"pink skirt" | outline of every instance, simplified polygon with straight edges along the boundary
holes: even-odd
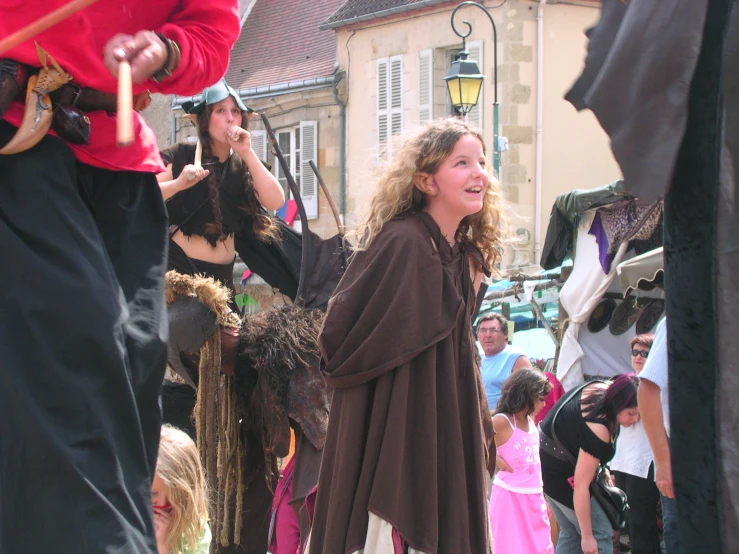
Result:
[[[546,502],[542,493],[534,494],[513,493],[494,484],[488,509],[493,541],[493,549],[495,554],[554,554],[554,547],[551,541],[549,520]]]

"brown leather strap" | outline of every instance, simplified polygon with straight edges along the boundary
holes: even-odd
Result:
[[[52,101],[57,104],[70,105],[76,106],[83,111],[88,111],[103,110],[109,112],[116,112],[117,108],[117,95],[80,87],[73,83],[68,83],[56,91],[51,94]],[[149,105],[151,97],[149,91],[134,95],[133,100],[134,110],[141,111]]]

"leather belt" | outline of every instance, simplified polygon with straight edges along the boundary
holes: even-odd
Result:
[[[540,442],[540,451],[548,454],[553,457],[565,462],[570,463],[570,461],[556,442],[545,434],[541,429],[541,427],[538,427]]]
[[[73,83],[68,83],[50,95],[53,102],[58,105],[70,105],[75,106],[84,112],[102,110],[113,113],[117,111],[117,95],[81,87]],[[136,111],[142,111],[151,103],[151,95],[148,90],[133,96],[133,106]]]

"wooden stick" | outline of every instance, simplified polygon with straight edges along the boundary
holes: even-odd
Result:
[[[198,167],[202,167],[202,145],[199,139],[198,140],[196,146],[194,161],[194,166],[200,168]]]
[[[530,302],[534,315],[540,319],[544,325],[547,332],[557,348],[560,346],[560,342],[556,334],[537,303],[533,298]]]
[[[98,0],[73,0],[68,3],[42,17],[23,28],[0,40],[0,56],[11,49],[41,33],[51,27],[97,1]]]
[[[132,80],[130,63],[124,60],[119,62],[118,86],[117,105],[117,142],[119,147],[124,147],[130,145],[133,141],[133,117],[132,94]]]

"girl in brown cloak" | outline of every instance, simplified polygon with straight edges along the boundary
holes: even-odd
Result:
[[[482,279],[499,257],[499,192],[485,165],[486,155],[482,136],[462,121],[449,119],[434,122],[406,140],[382,175],[367,218],[356,232],[357,251],[330,304],[319,341],[327,383],[334,387],[328,430],[318,484],[313,526],[305,551],[311,554],[381,554],[407,552],[488,554],[492,550],[486,508],[486,469],[494,454],[492,425],[476,359],[471,323],[477,311],[476,294]]]

